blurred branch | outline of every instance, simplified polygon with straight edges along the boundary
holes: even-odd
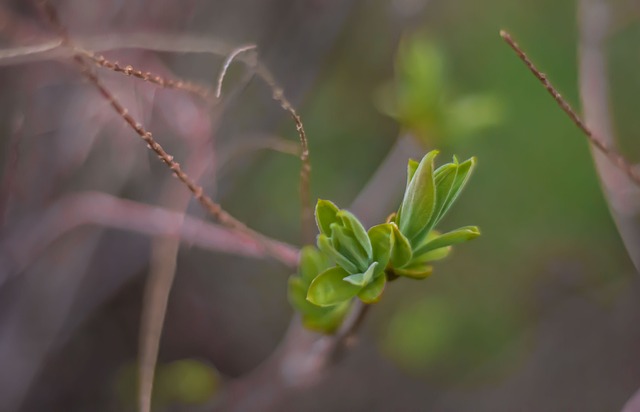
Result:
[[[168,301],[176,273],[177,257],[179,252],[180,240],[174,237],[157,236],[152,243],[152,248],[149,273],[145,286],[143,301],[139,337],[138,412],[150,412],[154,379],[163,327],[165,319]],[[213,151],[204,149],[204,144],[209,142],[211,134],[207,132],[195,145],[190,146],[190,161],[191,169],[190,174],[196,179],[200,179],[207,167],[213,160]],[[161,204],[166,204],[173,209],[181,211],[181,221],[177,223],[182,226],[184,222],[185,212],[191,197],[172,181],[166,185],[161,198]]]
[[[208,195],[204,193],[203,187],[199,185],[188,175],[184,171],[183,167],[156,141],[151,132],[145,129],[143,125],[135,120],[121,103],[100,81],[96,74],[92,72],[80,53],[75,53],[72,57],[82,74],[97,90],[110,105],[113,109],[125,122],[135,132],[170,170],[186,187],[207,212],[223,225],[251,237],[262,244],[269,253],[277,253],[270,250],[270,242],[265,236],[251,229],[226,211]],[[61,37],[65,46],[75,50],[77,47],[70,37],[66,28],[61,22],[54,6],[47,0],[38,0],[38,4],[45,17]],[[284,96],[274,83],[270,82],[274,91],[274,99],[280,101],[283,107],[291,113],[297,125],[301,125],[299,118]],[[306,145],[303,129],[298,128],[303,145],[303,158]]]
[[[424,150],[414,136],[408,134],[400,136],[389,150],[387,156],[377,168],[365,186],[356,197],[351,206],[352,211],[357,211],[358,218],[366,225],[372,225],[377,222],[384,221],[389,213],[393,212],[394,206],[398,204],[404,190],[404,184],[406,177],[406,166],[409,158],[420,158]],[[379,196],[381,192],[385,193],[384,197]]]
[[[237,143],[232,143],[217,151],[216,166],[217,173],[222,170],[234,160],[250,151],[266,150],[270,150],[281,153],[295,156],[299,156],[300,152],[299,144],[295,142],[277,136],[269,135],[263,135],[257,134],[246,138],[239,139]]]
[[[12,120],[12,128],[7,151],[7,157],[3,173],[2,181],[0,185],[0,227],[5,226],[6,217],[15,184],[16,173],[19,157],[19,144],[22,138],[24,123],[24,115],[17,113]]]
[[[235,47],[214,38],[183,34],[169,34],[145,32],[126,34],[110,34],[106,36],[91,36],[74,40],[77,47],[98,52],[126,49],[141,49],[149,51],[176,53],[203,53],[221,56],[226,56],[233,51]],[[39,44],[0,50],[0,66],[18,65],[58,59],[70,58],[77,52],[64,46],[59,38]]]
[[[40,253],[51,243],[64,234],[82,225],[98,225],[155,236],[178,237],[182,242],[208,250],[256,258],[265,258],[269,256],[263,245],[252,238],[223,227],[189,216],[185,216],[181,213],[118,198],[108,194],[96,192],[87,192],[68,196],[58,201],[44,213],[37,224],[33,225],[33,219],[27,219],[21,224],[16,225],[10,233],[6,233],[0,241],[0,284],[13,274],[19,273]],[[294,247],[275,240],[269,240],[270,248],[277,260],[291,268],[297,267],[298,251]]]
[[[579,40],[579,86],[585,121],[596,136],[606,145],[613,148],[617,147],[609,101],[608,70],[604,50],[604,44],[609,30],[610,12],[608,4],[601,0],[580,0],[578,13],[580,33]],[[605,154],[592,148],[593,158],[610,211],[629,255],[636,268],[640,273],[640,190],[628,176],[610,162]]]
[[[90,50],[99,51],[128,48],[138,48],[157,51],[187,53],[207,53],[235,58],[249,65],[257,64],[254,59],[241,53],[253,48],[249,46],[235,48],[213,39],[182,35],[168,35],[144,33],[128,35],[113,35],[106,38],[100,37],[74,41],[73,45],[76,50],[71,49],[58,40],[39,45],[4,50],[0,50],[0,66],[22,64],[43,60],[64,58],[76,56],[79,50],[84,51]],[[310,201],[310,158],[306,134],[300,117],[267,67],[258,62],[256,68],[256,73],[267,85],[271,90],[272,96],[293,119],[299,136],[301,148],[300,157],[302,164],[300,172],[300,197],[302,205],[302,217],[303,239],[306,243],[310,242],[313,223],[313,213]],[[218,88],[222,87],[218,79]]]

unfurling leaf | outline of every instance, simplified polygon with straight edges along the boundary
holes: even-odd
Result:
[[[364,273],[354,274],[347,276],[343,280],[357,286],[363,287],[369,284],[373,278],[375,272],[379,262],[373,262],[370,266]]]
[[[412,257],[412,248],[410,243],[408,239],[402,234],[397,226],[393,223],[393,243],[392,252],[390,260],[392,266],[396,268],[400,268],[409,263]]]
[[[434,210],[435,204],[435,184],[433,174],[433,162],[438,153],[437,151],[432,151],[425,155],[419,165],[406,190],[402,204],[398,213],[398,225],[401,232],[411,241],[414,239],[429,222]]]
[[[479,229],[475,226],[466,226],[441,235],[421,245],[415,252],[418,256],[424,253],[441,248],[476,238],[480,235]]]
[[[319,199],[316,205],[315,213],[316,223],[321,234],[329,236],[330,234],[330,225],[338,221],[337,213],[339,212],[339,208],[333,203],[327,200],[321,200]]]
[[[323,234],[319,234],[317,241],[317,245],[321,252],[325,254],[339,266],[343,268],[350,273],[359,273],[358,267],[335,249],[330,238]]]
[[[340,210],[337,215],[342,221],[344,227],[345,227],[352,231],[353,234],[365,252],[368,259],[371,259],[372,255],[372,250],[370,241],[368,237],[365,229],[359,220],[351,213],[346,210]]]
[[[350,274],[340,267],[333,267],[323,272],[311,282],[307,295],[307,300],[315,305],[324,307],[336,305],[349,300],[357,295],[362,288],[342,280]]]
[[[377,303],[381,297],[386,285],[386,276],[383,274],[381,274],[376,278],[368,285],[361,290],[358,294],[358,296],[363,302],[368,304]]]

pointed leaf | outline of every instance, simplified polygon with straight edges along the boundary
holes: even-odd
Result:
[[[409,159],[407,169],[407,177],[406,188],[408,187],[419,165],[419,162],[413,159]]]
[[[365,229],[361,223],[353,214],[346,210],[341,210],[337,216],[341,219],[344,226],[352,231],[355,237],[358,241],[363,249],[366,253],[369,260],[372,256],[372,250],[370,241],[368,237]]]
[[[416,237],[412,241],[413,245],[418,245],[422,243],[427,235],[437,224],[442,213],[441,213],[451,193],[454,182],[458,172],[458,167],[457,163],[449,163],[440,167],[434,172],[435,190],[435,204],[433,213],[427,225],[425,225]]]
[[[431,262],[443,259],[447,257],[452,249],[451,246],[447,246],[429,251],[420,255],[414,256],[412,263],[424,263]]]
[[[311,282],[307,295],[307,300],[312,303],[319,306],[332,306],[349,300],[355,296],[363,288],[350,284],[342,279],[349,275],[345,270],[339,267],[333,267],[323,272]]]
[[[458,165],[457,173],[446,200],[443,204],[436,219],[436,223],[441,220],[455,201],[461,192],[475,167],[476,161],[475,157],[473,157]]]
[[[419,162],[413,159],[409,159],[407,167],[407,177],[405,190],[405,194],[414,176],[416,171],[419,166]],[[401,204],[395,217],[395,221],[398,222],[402,213],[402,204]],[[390,223],[392,220],[388,217],[385,223]]]
[[[432,274],[433,267],[428,265],[417,265],[414,267],[406,268],[395,270],[394,269],[394,273],[399,276],[407,277],[415,279],[423,279],[427,277]]]
[[[480,236],[480,230],[475,226],[466,226],[444,234],[439,236],[434,239],[427,242],[420,246],[415,252],[417,256],[421,255],[429,251],[437,249],[470,240]]]
[[[396,268],[400,268],[409,263],[412,257],[412,249],[411,245],[409,241],[400,231],[398,227],[394,224],[392,224],[393,230],[393,246],[391,255],[390,260],[392,267]]]
[[[415,174],[406,190],[404,198],[401,207],[401,214],[399,217],[399,227],[401,232],[411,241],[427,224],[432,216],[435,204],[435,185],[433,177],[433,162],[438,152],[434,150],[425,155],[418,167]]]
[[[359,271],[356,265],[350,261],[344,256],[337,251],[332,244],[331,239],[324,234],[320,234],[317,240],[317,244],[319,249],[339,266],[343,268],[350,273],[358,273]]]
[[[368,236],[371,242],[373,255],[372,260],[379,263],[378,270],[384,270],[386,267],[389,261],[393,244],[393,239],[392,235],[393,229],[391,223],[386,223],[384,224],[376,225],[369,229]]]
[[[386,284],[386,275],[382,274],[374,279],[375,280],[361,290],[358,294],[358,296],[363,302],[368,304],[377,303],[380,299],[385,288]]]
[[[331,201],[319,199],[316,205],[315,213],[316,223],[321,234],[329,236],[330,234],[330,225],[333,223],[338,221],[337,213],[339,212],[339,208],[333,203]]]
[[[373,262],[369,267],[364,273],[355,274],[347,276],[343,280],[357,286],[363,287],[369,284],[373,278],[375,272],[379,262]]]
[[[364,251],[360,246],[359,243],[352,232],[348,229],[336,223],[331,225],[331,240],[334,247],[338,252],[355,265],[358,269],[358,273],[363,272],[369,267],[369,260]]]

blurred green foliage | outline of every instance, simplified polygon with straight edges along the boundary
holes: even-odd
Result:
[[[176,407],[188,405],[199,405],[211,401],[220,388],[220,379],[217,371],[207,364],[193,359],[185,359],[158,365],[156,369],[152,398],[152,410],[164,410],[168,407]],[[131,363],[121,369],[115,379],[115,390],[125,410],[136,410],[137,401],[137,377],[138,367],[137,363]]]
[[[443,52],[429,37],[424,31],[405,35],[400,43],[395,62],[395,71],[394,80],[380,87],[376,96],[376,102],[381,112],[395,119],[403,129],[428,145],[437,147],[454,144],[458,140],[472,136],[483,129],[499,124],[503,118],[503,109],[501,100],[493,93],[480,93],[465,95],[461,97],[452,96],[450,84],[451,80],[447,76],[447,62]]]

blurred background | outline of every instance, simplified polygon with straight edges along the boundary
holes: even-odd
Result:
[[[440,159],[478,157],[477,172],[440,228],[479,225],[484,236],[460,247],[424,282],[395,281],[368,316],[358,342],[318,384],[287,393],[278,410],[305,411],[515,411],[619,411],[640,385],[640,284],[609,212],[585,139],[497,35],[507,28],[569,100],[579,106],[577,54],[577,5],[575,1],[371,0],[102,1],[58,0],[53,2],[74,41],[115,61],[170,78],[186,79],[213,86],[226,54],[238,45],[256,43],[260,61],[269,68],[303,118],[311,148],[313,198],[328,198],[374,225],[397,207],[408,157],[419,158],[427,149],[440,148]],[[25,54],[0,54],[0,411],[135,411],[135,370],[143,290],[150,268],[153,229],[138,229],[163,223],[151,212],[159,208],[182,211],[207,221],[207,216],[177,183],[66,57],[57,48]],[[224,84],[222,104],[213,106],[198,96],[160,87],[102,69],[96,69],[103,82],[225,209],[254,229],[299,247],[300,243],[297,138],[293,122],[272,98],[269,88],[240,63],[234,63]],[[160,348],[155,400],[156,410],[211,410],[234,378],[241,378],[266,359],[282,339],[293,313],[287,302],[287,278],[294,270],[274,261],[225,254],[187,241],[181,245]],[[638,97],[640,90],[640,3],[629,0],[611,0],[611,33],[606,44],[613,121],[624,154],[635,163],[640,160]],[[55,32],[30,2],[4,0],[0,6],[0,46],[7,49],[56,41]]]

